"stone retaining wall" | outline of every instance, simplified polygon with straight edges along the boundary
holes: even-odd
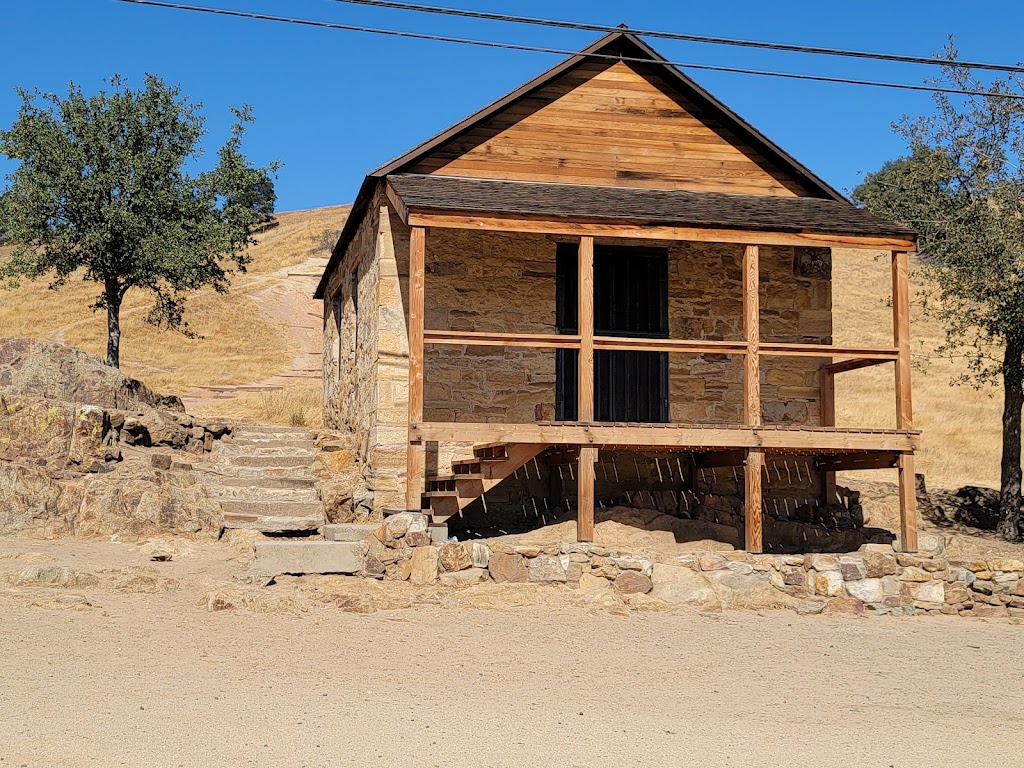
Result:
[[[1003,557],[968,559],[943,557],[944,538],[929,534],[921,535],[921,552],[910,554],[896,552],[891,545],[865,544],[858,551],[845,554],[761,555],[740,551],[651,554],[621,551],[594,544],[567,542],[556,544],[517,543],[513,537],[432,545],[424,515],[409,513],[392,516],[363,544],[363,577],[460,587],[489,581],[555,585],[584,590],[613,590],[623,595],[644,595],[642,599],[705,610],[736,608],[791,608],[802,613],[838,613],[884,615],[944,614],[978,616],[1024,616],[1024,561]]]

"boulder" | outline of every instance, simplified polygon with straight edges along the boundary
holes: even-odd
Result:
[[[119,370],[109,366],[101,359],[69,345],[22,338],[2,338],[0,342],[0,391],[12,394],[24,394],[39,398],[72,403],[93,405],[106,409],[135,409],[146,406],[179,411],[185,410],[177,397],[164,397],[154,392],[142,383],[126,376]]]
[[[717,571],[706,574],[717,594],[723,609],[765,609],[790,607],[799,602],[796,598],[774,587],[763,574],[744,575],[728,571]]]
[[[688,567],[655,563],[652,570],[652,586],[651,595],[669,604],[691,606],[707,610],[721,607],[715,592],[704,577]]]
[[[438,547],[429,546],[416,547],[413,551],[409,581],[413,584],[430,584],[437,581],[439,569]]]
[[[441,574],[439,578],[442,586],[466,586],[483,582],[488,580],[486,569],[473,567],[468,569],[455,572],[446,572]]]
[[[849,596],[864,603],[880,603],[883,597],[883,592],[881,580],[877,578],[866,578],[861,580],[846,582],[844,586],[846,591]]]
[[[525,558],[518,554],[510,553],[492,552],[489,557],[488,568],[492,579],[496,582],[503,583],[503,582],[524,583],[530,581]]]
[[[439,561],[444,570],[448,572],[455,572],[474,567],[473,546],[472,542],[451,542],[440,546],[439,551]]]
[[[562,583],[567,582],[567,573],[559,557],[541,555],[529,561],[528,567],[529,581],[537,583],[557,582]]]
[[[651,591],[653,585],[651,579],[638,570],[626,570],[619,574],[614,583],[615,590],[622,594],[645,594]]]

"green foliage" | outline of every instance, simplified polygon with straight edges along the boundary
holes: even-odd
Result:
[[[1021,537],[1021,423],[1024,404],[1024,104],[1024,83],[1018,76],[985,84],[957,63],[952,41],[944,52],[943,83],[962,90],[984,91],[987,95],[962,97],[941,93],[934,94],[935,111],[914,120],[906,116],[892,127],[908,141],[909,155],[887,163],[853,192],[856,200],[879,214],[908,223],[918,230],[922,275],[929,279],[919,296],[927,310],[943,319],[947,336],[942,352],[966,359],[966,372],[959,378],[977,386],[1001,381],[1004,395],[999,532],[1013,540]]]
[[[946,353],[967,358],[969,371],[963,378],[977,384],[998,381],[1004,360],[998,349],[1007,345],[1024,347],[1024,101],[1004,97],[1008,94],[1024,94],[1020,79],[999,80],[987,86],[955,63],[956,53],[952,47],[946,49],[943,82],[957,88],[987,90],[987,97],[956,97],[941,93],[934,96],[936,108],[932,114],[913,119],[904,117],[893,129],[908,141],[909,155],[887,163],[854,191],[854,198],[874,212],[912,225],[920,234],[921,272],[931,286],[938,286],[938,295],[925,291],[918,295],[927,310],[941,317],[947,330]]]
[[[56,289],[81,270],[83,278],[103,285],[94,309],[108,309],[108,363],[119,364],[119,309],[126,292],[137,287],[154,295],[149,321],[188,332],[183,313],[186,294],[208,285],[224,293],[232,270],[244,270],[254,230],[270,220],[276,200],[272,178],[279,166],[252,167],[241,152],[245,126],[253,121],[250,107],[232,111],[237,120],[212,169],[191,176],[187,168],[202,155],[200,144],[207,130],[199,106],[154,75],[147,75],[143,89],[132,91],[119,76],[109,80],[111,88],[89,96],[72,83],[66,96],[18,90],[23,102],[10,130],[0,130],[0,152],[19,163],[0,199],[0,231],[5,242],[15,244],[12,256],[0,266],[0,279],[12,285],[21,277],[32,279],[48,276]]]

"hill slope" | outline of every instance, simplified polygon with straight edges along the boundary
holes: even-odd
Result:
[[[145,323],[145,296],[129,294],[125,312],[122,356],[125,372],[159,390],[182,394],[192,412],[278,422],[301,421],[316,426],[320,416],[320,369],[321,307],[310,298],[327,257],[317,246],[327,228],[340,231],[348,206],[279,214],[279,226],[263,234],[251,253],[253,260],[247,274],[237,276],[229,295],[204,291],[191,300],[188,317],[197,339],[153,328]],[[943,333],[939,324],[915,314],[912,319],[915,358],[914,387],[916,423],[925,433],[917,467],[927,475],[931,485],[951,487],[971,483],[995,486],[998,481],[1001,398],[996,390],[977,391],[948,385],[957,368],[948,361],[932,359]],[[87,309],[96,296],[95,285],[75,282],[58,292],[49,291],[43,283],[24,285],[0,301],[0,334],[60,339],[101,355],[105,347],[105,318]],[[887,300],[891,292],[887,253],[841,249],[834,252],[835,343],[890,345],[892,321]],[[839,426],[885,427],[894,425],[893,368],[887,365],[840,375],[836,383]]]

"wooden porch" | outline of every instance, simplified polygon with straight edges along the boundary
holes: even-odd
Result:
[[[825,501],[835,499],[835,471],[892,467],[899,469],[900,543],[905,552],[917,550],[914,461],[919,435],[913,428],[910,374],[908,253],[916,249],[915,236],[898,232],[889,234],[837,231],[751,229],[672,225],[661,222],[539,216],[525,213],[484,214],[478,211],[451,211],[415,205],[388,181],[388,197],[410,230],[409,275],[409,416],[406,505],[410,509],[430,509],[436,520],[443,520],[551,446],[567,446],[577,455],[578,537],[593,540],[595,463],[601,450],[668,449],[691,452],[707,466],[743,466],[746,550],[762,552],[762,475],[766,456],[799,454],[812,457],[825,478]],[[493,333],[429,329],[425,327],[425,271],[427,230],[435,227],[578,237],[578,335]],[[742,290],[743,340],[626,338],[594,334],[594,238],[603,238],[736,243],[744,245]],[[776,245],[883,249],[891,251],[894,329],[892,346],[874,348],[761,341],[759,323],[759,247]],[[572,422],[498,423],[424,422],[424,349],[426,345],[463,345],[578,350],[577,420]],[[610,423],[594,421],[594,351],[603,349],[738,356],[743,360],[743,423],[726,425]],[[830,360],[820,371],[821,426],[788,427],[762,424],[760,377],[763,357],[796,356]],[[835,376],[843,372],[886,363],[895,365],[896,430],[836,428],[835,424]],[[452,476],[425,476],[425,444],[446,441],[474,443],[474,455],[454,463]]]

